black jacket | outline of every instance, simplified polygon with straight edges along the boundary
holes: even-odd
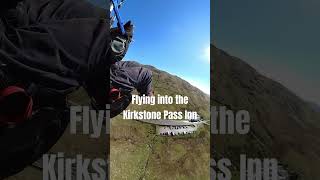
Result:
[[[102,79],[103,76],[107,79],[109,72],[109,66],[107,60],[107,55],[110,39],[109,34],[110,28],[108,11],[96,7],[85,0],[25,0],[15,8],[10,9],[1,15],[0,26],[0,60],[8,64],[11,70],[17,75],[19,79],[29,80],[42,85],[56,90],[63,91],[73,87],[77,87],[87,82],[98,81],[107,81]],[[99,82],[95,84],[103,83]]]
[[[55,91],[61,92],[65,92],[72,88],[78,87],[84,85],[90,93],[100,88],[105,93],[109,88],[109,65],[108,61],[109,39],[109,16],[105,10],[96,7],[83,0],[25,0],[15,8],[7,8],[0,16],[0,62],[7,64],[8,69],[13,78],[23,82],[32,82]],[[31,163],[39,158],[52,147],[63,133],[69,122],[68,118],[69,114],[62,102],[61,106],[53,107],[42,107],[34,114],[33,119],[13,129],[0,129],[0,179],[18,172]],[[42,96],[47,96],[46,91]],[[56,96],[55,99],[63,99]],[[0,4],[1,8],[5,7]]]

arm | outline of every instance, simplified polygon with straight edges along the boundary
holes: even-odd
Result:
[[[59,0],[27,0],[19,5],[16,10],[22,13],[28,12],[27,16],[33,18],[39,20],[34,24],[26,19],[22,18],[24,20],[22,24],[16,26],[6,22],[5,33],[0,34],[0,41],[1,47],[0,56],[1,60],[16,71],[19,71],[29,75],[29,79],[42,83],[42,85],[54,88],[58,90],[81,85],[85,81],[95,78],[108,71],[107,62],[107,53],[109,49],[110,36],[109,18],[103,19],[97,18],[94,6],[83,0],[67,0],[63,1]],[[22,10],[24,7],[31,11]],[[53,4],[58,2],[63,4],[55,4]],[[50,12],[55,12],[50,16]],[[79,19],[75,17],[84,17]],[[83,18],[85,17],[93,17],[91,18]],[[34,3],[39,1],[39,4]]]
[[[102,8],[94,5],[86,0],[25,0],[24,5],[26,12],[30,12],[28,15],[31,23],[44,23],[50,21],[63,20],[88,18],[109,19],[109,11]]]
[[[124,88],[126,89],[130,89],[130,87],[137,89],[140,95],[144,94],[150,96],[153,94],[152,81],[152,71],[144,67],[138,63],[131,61],[122,61],[115,64],[116,68],[112,68],[110,72],[110,77],[114,84],[118,87]]]

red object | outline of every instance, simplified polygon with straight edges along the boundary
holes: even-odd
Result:
[[[25,91],[25,90],[19,87],[15,86],[10,86],[0,91],[0,124],[11,125],[16,125],[21,123],[30,118],[32,115],[33,100],[32,99]]]
[[[119,89],[115,88],[112,88],[110,91],[109,95],[110,95],[113,100],[116,100],[120,98],[121,97],[121,93]]]

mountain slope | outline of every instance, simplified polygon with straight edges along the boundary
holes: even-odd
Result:
[[[310,105],[316,112],[320,112],[320,106],[318,104],[311,102],[310,101]]]
[[[216,158],[223,156],[229,158],[234,162],[238,162],[240,154],[244,153],[251,157],[270,158],[276,157],[280,160],[282,164],[288,165],[288,170],[295,174],[299,174],[300,178],[305,179],[318,179],[320,175],[319,169],[320,163],[320,113],[311,108],[309,104],[298,97],[289,90],[280,84],[260,74],[254,69],[243,61],[238,58],[230,56],[229,54],[212,46],[211,53],[213,59],[212,68],[212,80],[211,105],[223,105],[234,111],[241,110],[245,110],[249,111],[251,119],[251,130],[249,134],[228,136],[216,135],[212,138],[212,156]]]
[[[130,179],[134,180],[147,179],[196,179],[205,180],[209,179],[209,148],[210,138],[209,127],[205,127],[201,129],[195,134],[186,136],[174,137],[161,137],[155,135],[155,126],[131,120],[123,120],[121,115],[111,120],[111,127],[110,141],[111,145],[110,155],[111,175],[111,179]],[[176,94],[188,96],[190,103],[187,105],[167,105],[145,106],[136,106],[132,105],[127,109],[134,110],[161,111],[165,110],[174,111],[184,111],[185,109],[199,112],[204,119],[209,119],[209,96],[205,94],[182,79],[150,66],[145,66],[153,71],[153,82],[155,94],[168,95],[174,96]]]

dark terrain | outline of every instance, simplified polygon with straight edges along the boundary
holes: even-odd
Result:
[[[281,84],[270,79],[262,75],[249,65],[240,59],[232,56],[212,45],[211,48],[211,56],[213,60],[211,71],[211,81],[212,85],[211,94],[211,106],[225,106],[234,111],[241,110],[245,110],[249,111],[251,119],[251,130],[249,134],[245,135],[214,135],[211,139],[212,145],[211,156],[216,159],[223,158],[229,158],[233,163],[233,171],[234,179],[239,179],[236,175],[239,170],[239,160],[240,154],[245,154],[252,158],[277,158],[291,175],[291,179],[316,180],[320,178],[320,111],[314,106],[297,96]]]

